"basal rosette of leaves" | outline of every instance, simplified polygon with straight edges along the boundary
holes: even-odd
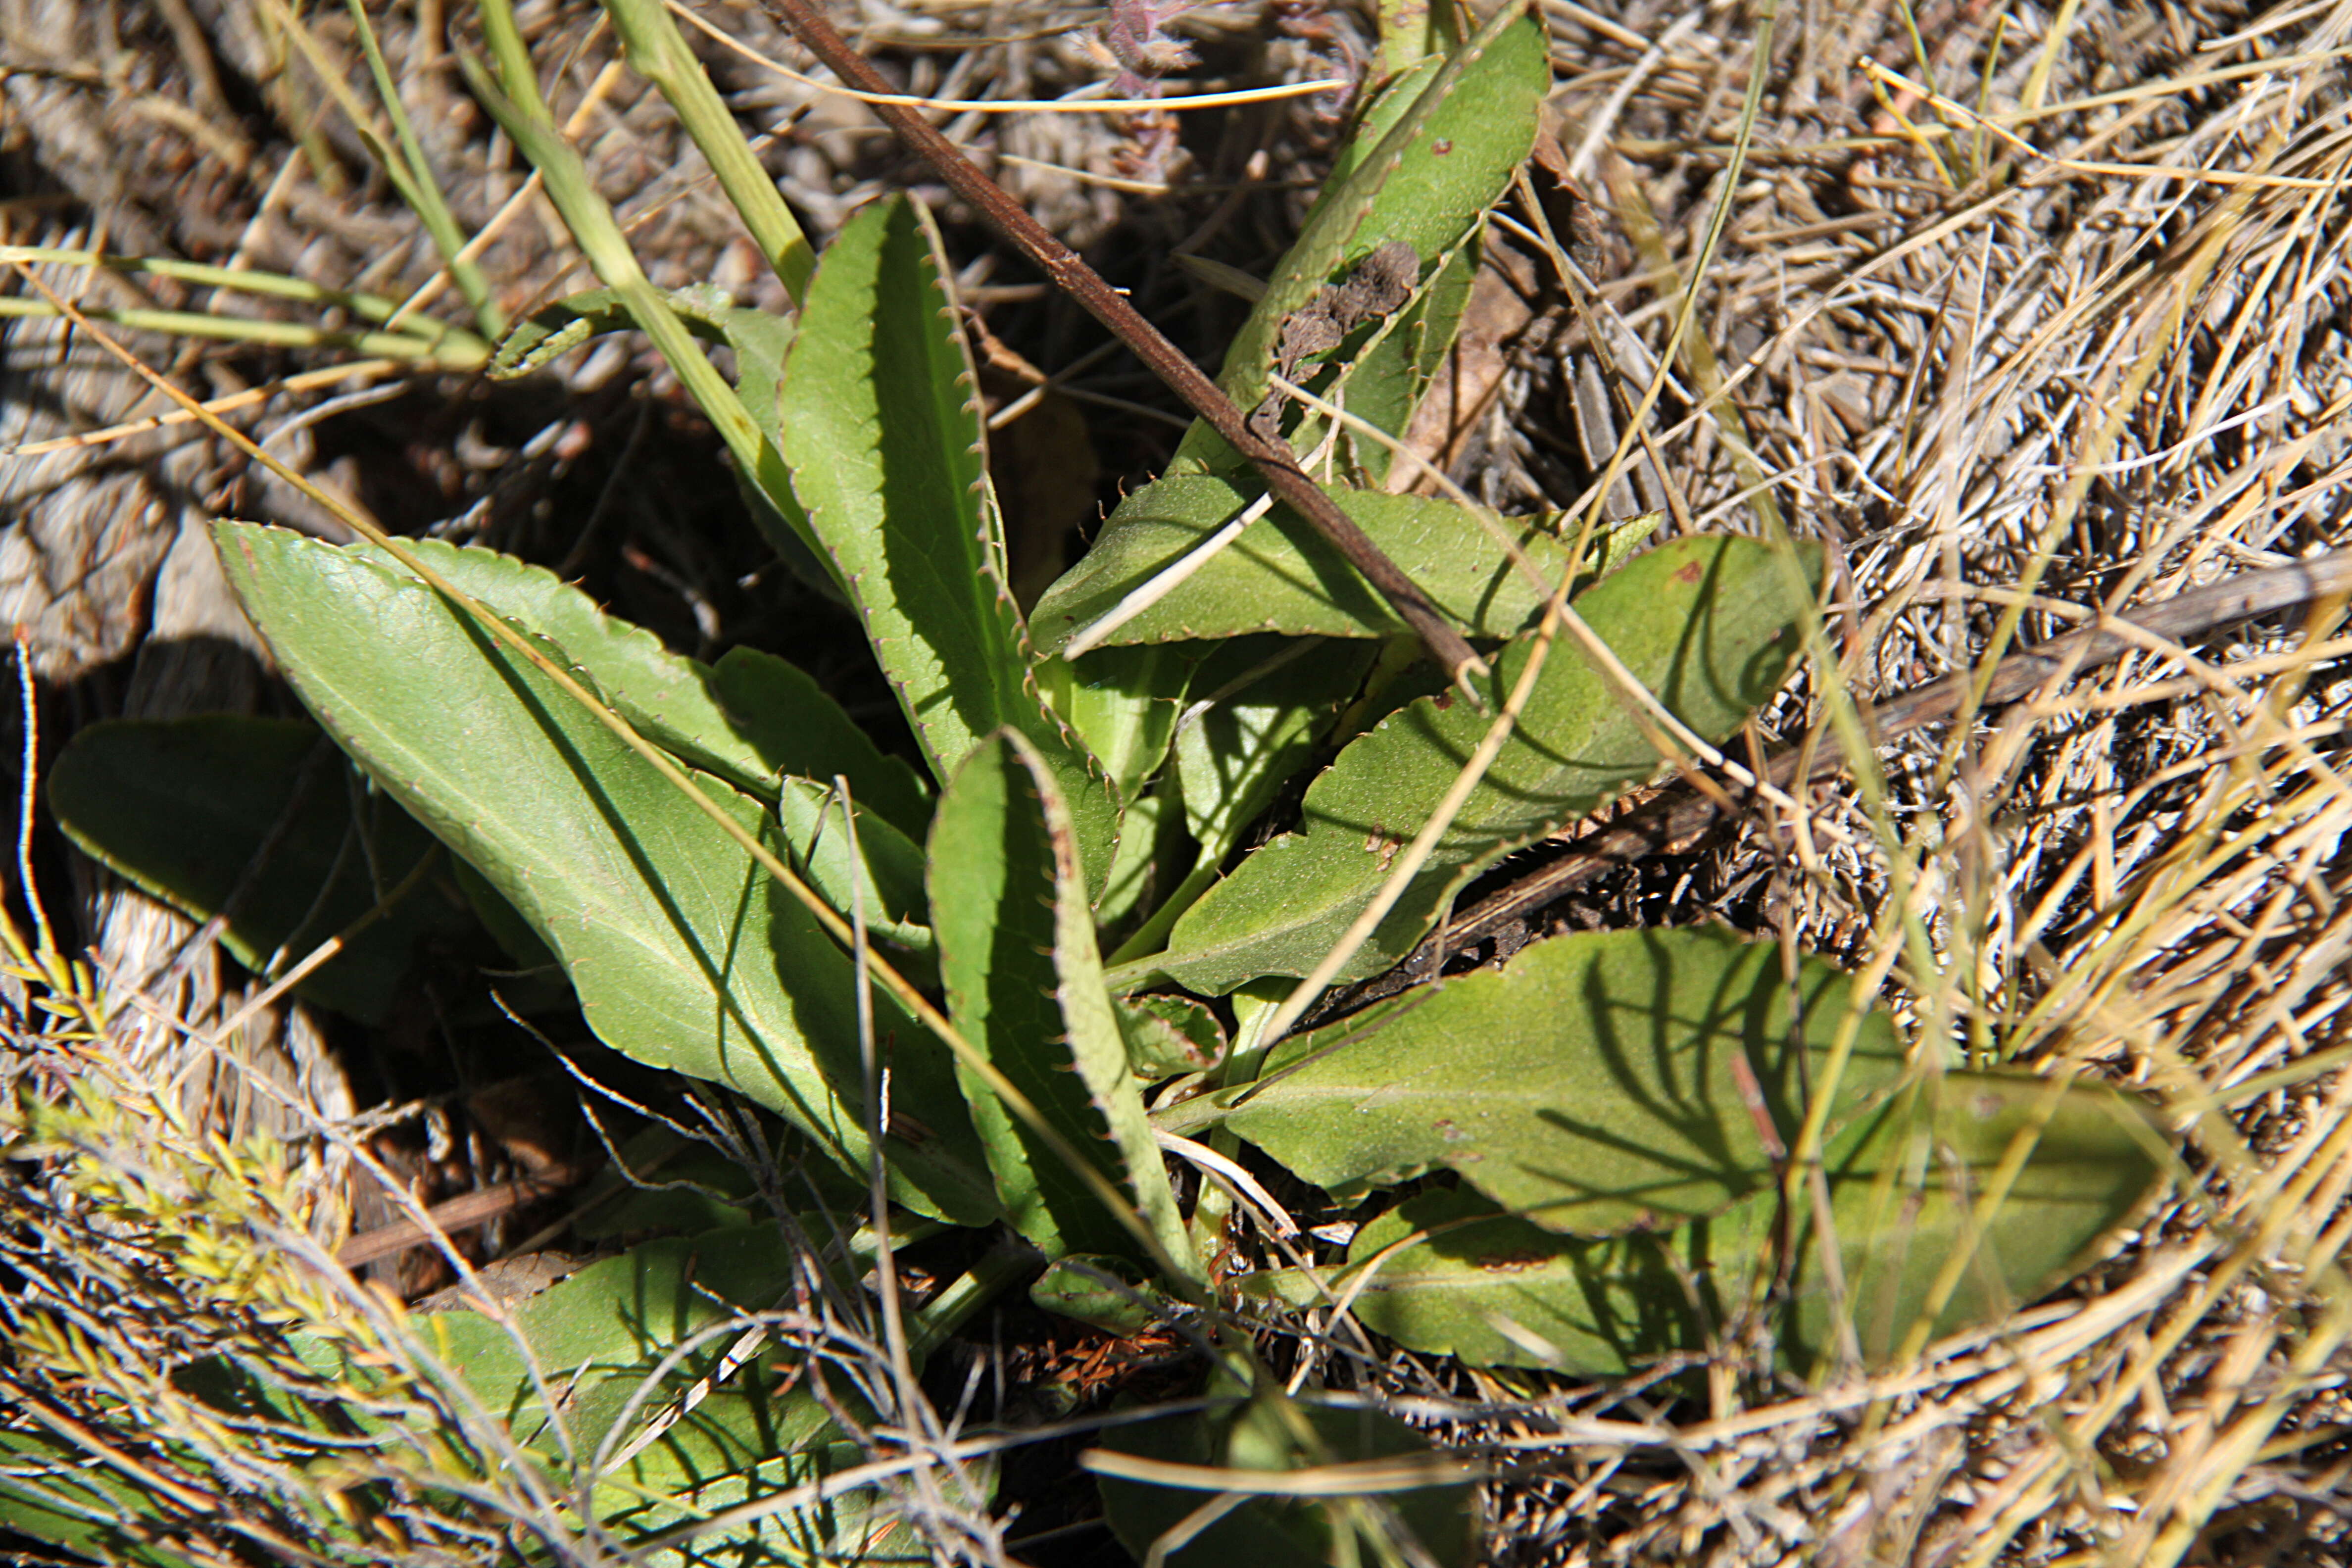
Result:
[[[1577,563],[1557,525],[1379,493],[1385,449],[1358,432],[1338,440],[1334,498],[1492,657],[1485,712],[1381,652],[1399,628],[1378,594],[1279,510],[1092,653],[1057,650],[1249,504],[1256,480],[1202,427],[1027,618],[1010,595],[981,421],[935,226],[910,200],[867,206],[832,240],[789,323],[709,299],[599,290],[525,322],[501,356],[510,369],[665,309],[733,351],[739,382],[714,393],[764,444],[740,477],[785,557],[851,605],[918,744],[914,762],[887,753],[803,671],[750,648],[705,665],[670,652],[539,567],[444,543],[341,548],[244,523],[217,529],[223,566],[297,695],[367,787],[303,794],[321,755],[302,726],[210,721],[91,731],[56,773],[51,804],[77,843],[194,913],[226,913],[232,951],[256,963],[292,942],[319,888],[358,913],[371,889],[332,881],[346,833],[367,833],[415,883],[367,943],[319,972],[312,995],[370,1016],[425,934],[488,931],[560,966],[567,1003],[613,1051],[744,1095],[821,1158],[930,1221],[1009,1227],[1048,1262],[1047,1305],[1125,1328],[1171,1313],[1223,1340],[1237,1405],[1140,1430],[1104,1498],[1129,1542],[1144,1548],[1198,1503],[1171,1474],[1393,1460],[1427,1446],[1399,1425],[1288,1403],[1248,1369],[1232,1312],[1350,1310],[1380,1334],[1461,1361],[1614,1375],[1706,1344],[1725,1324],[1769,1321],[1789,1363],[1893,1356],[1915,1336],[1991,1319],[2057,1284],[2154,1184],[2163,1144],[2137,1103],[2104,1089],[1957,1068],[1826,963],[1711,930],[1564,936],[1286,1041],[1233,1036],[1268,981],[1313,969],[1387,882],[1544,640],[1543,605]],[[1696,535],[1595,564],[1571,605],[1618,667],[1554,646],[1514,730],[1343,978],[1377,973],[1412,951],[1472,877],[1659,773],[1658,720],[1622,689],[1628,676],[1700,740],[1727,742],[1788,678],[1822,566],[1817,549]],[[1385,241],[1408,242],[1421,264],[1411,302],[1291,373],[1395,435],[1449,345],[1486,216],[1527,153],[1548,76],[1541,28],[1508,15],[1378,98],[1228,359],[1224,385],[1245,409],[1265,397],[1287,320]],[[666,1401],[625,1392],[709,1319],[668,1240],[604,1261],[502,1323],[458,1313],[423,1339],[532,1451],[599,1456],[581,1493],[620,1540],[647,1540],[710,1505],[692,1476],[813,1475],[843,1436],[812,1402],[769,1413],[721,1402],[664,1445],[631,1446]],[[1419,1180],[1328,1265],[1264,1274],[1222,1294],[1203,1264],[1219,1237],[1180,1197],[1162,1148],[1204,1139],[1225,1156],[1249,1150],[1344,1202]],[[1253,1501],[1178,1555],[1192,1562],[1242,1541],[1265,1562],[1341,1560],[1360,1532],[1428,1525],[1429,1509]],[[163,757],[209,844],[195,857],[152,834]],[[228,904],[241,868],[291,804],[299,823],[269,866],[274,898]],[[749,1270],[721,1298],[770,1305],[751,1232],[691,1244]],[[1806,1208],[1784,1155],[1812,1114],[1829,1210]],[[1302,776],[1297,816],[1253,850],[1244,834]],[[553,1409],[530,1372],[605,1369]],[[576,232],[593,226],[593,194],[550,179]],[[1282,410],[1302,451],[1333,436],[1319,414]],[[771,850],[811,897],[775,877],[746,842]],[[616,725],[683,770],[683,788]],[[873,1064],[887,1041],[887,1118]]]

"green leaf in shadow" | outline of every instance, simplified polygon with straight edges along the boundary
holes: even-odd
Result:
[[[1412,703],[1350,744],[1306,794],[1304,827],[1260,847],[1179,921],[1155,967],[1194,990],[1221,993],[1258,975],[1307,973],[1336,942],[1383,882],[1399,848],[1419,832],[1480,742],[1491,719],[1444,693]],[[1799,612],[1766,545],[1748,539],[1684,537],[1661,545],[1612,574],[1575,601],[1585,621],[1638,680],[1701,738],[1720,744],[1780,685],[1797,649]],[[1409,888],[1338,980],[1372,975],[1407,954],[1465,881],[1506,854],[1574,821],[1658,771],[1661,759],[1643,720],[1576,646],[1555,647],[1515,731]],[[1530,652],[1532,633],[1500,656],[1496,689],[1508,690]],[[1820,550],[1801,544],[1808,580],[1818,580]]]
[[[729,1084],[786,1117],[852,1173],[866,1169],[855,984],[849,955],[736,842],[570,696],[424,584],[363,557],[276,530],[226,523],[215,530],[226,574],[308,708],[389,795],[487,877],[561,957],[597,1037],[633,1059]],[[893,1103],[929,1135],[888,1144],[893,1194],[924,1211],[978,1224],[991,1215],[979,1153],[945,1051],[885,993],[876,993],[877,1030],[891,1042]],[[769,820],[761,804],[704,774],[702,791],[751,831]],[[546,655],[563,665],[567,650],[544,641]]]
[[[434,847],[432,837],[392,801],[365,790],[324,734],[308,721],[218,714],[163,721],[105,721],[79,731],[50,772],[47,802],[60,826],[83,852],[198,921],[226,914],[221,940],[236,961],[257,973],[291,963],[367,912],[402,883]],[[398,999],[421,942],[478,941],[478,930],[462,896],[438,877],[414,889],[298,987],[301,995],[371,1024],[382,1024]]]
[[[1436,1453],[1428,1439],[1402,1420],[1357,1403],[1309,1398],[1288,1400],[1271,1388],[1229,1408],[1125,1425],[1106,1431],[1102,1447],[1114,1456],[1202,1469],[1261,1472],[1276,1485],[1286,1472],[1309,1472],[1327,1466],[1400,1461],[1399,1468],[1427,1463],[1430,1482],[1383,1489],[1378,1495],[1242,1496],[1163,1558],[1176,1568],[1323,1568],[1329,1564],[1391,1561],[1457,1563],[1469,1561],[1476,1511],[1470,1480]],[[1105,1473],[1097,1476],[1106,1518],[1121,1542],[1139,1561],[1148,1560],[1156,1544],[1219,1497],[1220,1488],[1166,1486]],[[1311,1433],[1311,1444],[1301,1441],[1294,1421]]]
[[[547,1471],[552,1483],[593,1495],[601,1523],[626,1538],[644,1536],[856,1464],[864,1457],[805,1385],[774,1394],[787,1370],[780,1347],[752,1357],[653,1441],[623,1461],[628,1444],[719,1362],[740,1335],[721,1332],[656,1381],[656,1364],[674,1348],[740,1311],[766,1311],[791,1296],[792,1254],[765,1225],[651,1242],[583,1268],[508,1310],[504,1324],[467,1307],[419,1314],[410,1324],[434,1359],[452,1371]],[[761,1546],[774,1553],[831,1545],[863,1521],[864,1502],[854,1496],[705,1542],[740,1554]]]
[[[1349,699],[1360,689],[1378,651],[1378,644],[1334,640],[1304,647],[1266,637],[1228,642],[1202,668],[1196,682],[1201,702],[1184,716],[1173,742],[1176,774],[1192,831],[1210,866],[1219,862],[1328,733]],[[1275,655],[1294,652],[1296,656],[1275,662]]]
[[[1051,771],[1024,737],[1003,731],[983,742],[955,776],[941,802],[929,842],[929,887],[941,973],[955,1025],[1042,1113],[1059,1134],[1132,1203],[1178,1268],[1198,1273],[1096,951],[1075,832]],[[1136,1257],[1138,1240],[1037,1133],[1003,1107],[984,1079],[958,1067],[1004,1209],[1023,1234],[1049,1255],[1086,1252]]]
[[[1774,1151],[1793,1142],[1853,1000],[1849,979],[1825,962],[1804,960],[1793,985],[1783,973],[1779,946],[1705,929],[1574,933],[1530,944],[1501,967],[1437,983],[1280,1046],[1258,1083],[1227,1093],[1226,1127],[1307,1180],[1346,1198],[1435,1169],[1451,1169],[1512,1213],[1553,1231],[1590,1236],[1630,1228],[1656,1229],[1718,1211],[1778,1182]],[[1840,1082],[1841,1100],[1857,1104],[1902,1072],[1905,1052],[1885,1013],[1865,1011]]]

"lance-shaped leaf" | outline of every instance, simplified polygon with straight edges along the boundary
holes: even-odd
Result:
[[[779,398],[779,439],[809,523],[865,623],[869,641],[937,779],[946,781],[983,736],[1007,726],[1025,735],[1050,763],[1074,814],[1087,865],[1097,879],[1107,873],[1117,832],[1117,803],[1099,768],[1044,704],[1028,673],[1022,621],[1011,596],[1000,527],[982,500],[982,436],[965,350],[941,277],[936,230],[918,205],[894,197],[855,216],[827,247],[805,304]]]
[[[930,838],[930,896],[940,968],[953,1022],[1042,1114],[1078,1156],[1090,1161],[1143,1218],[1178,1268],[1198,1271],[1148,1119],[1097,952],[1075,829],[1051,771],[1025,739],[1005,731],[983,742],[956,775],[942,799]],[[1003,1205],[1019,1229],[1049,1255],[1096,1253],[1137,1256],[1137,1240],[1055,1149],[1002,1103],[984,1079],[959,1065]]]
[[[1285,323],[1323,288],[1385,242],[1399,241],[1412,247],[1423,268],[1459,247],[1528,154],[1549,75],[1544,31],[1536,21],[1506,6],[1454,56],[1419,66],[1380,100],[1336,163],[1333,174],[1255,310],[1229,348],[1220,384],[1243,410],[1254,409],[1267,389]],[[1196,423],[1180,447],[1171,468],[1227,470],[1238,460],[1229,446],[1203,424]]]
[[[1672,1231],[1593,1238],[1559,1237],[1465,1191],[1424,1192],[1364,1227],[1352,1241],[1346,1266],[1326,1269],[1320,1285],[1294,1269],[1255,1277],[1250,1293],[1314,1309],[1342,1294],[1365,1326],[1414,1350],[1484,1364],[1538,1365],[1584,1376],[1625,1374],[1667,1355],[1704,1352],[1755,1302],[1773,1301],[1777,1341],[1788,1363],[1802,1373],[1840,1349],[1812,1203],[1803,1200],[1788,1226],[1777,1188]],[[2161,1140],[2144,1104],[2099,1087],[2063,1087],[2024,1076],[1956,1072],[1906,1088],[1832,1139],[1824,1162],[1855,1344],[1867,1364],[1885,1365],[1927,1306],[1940,1273],[1955,1268],[1958,1284],[1930,1321],[1936,1335],[1994,1321],[2059,1285],[2147,1194],[2162,1165]],[[2003,1163],[2022,1156],[2012,1184],[1998,1205],[1983,1202]],[[1784,1268],[1779,1249],[1792,1233],[1795,1250]]]
[[[1361,638],[1410,632],[1384,600],[1332,547],[1286,508],[1276,507],[1159,602],[1110,635],[1111,645],[1225,638],[1258,632]],[[1469,636],[1501,638],[1523,629],[1569,562],[1568,549],[1543,527],[1527,519],[1490,520],[1533,566],[1535,577],[1515,565],[1504,543],[1468,510],[1454,502],[1333,487],[1327,493]],[[1248,505],[1255,492],[1223,477],[1184,474],[1147,485],[1118,505],[1088,554],[1041,598],[1031,619],[1042,644],[1054,649],[1114,608],[1126,595],[1178,562]]]
[[[1450,1168],[1505,1207],[1551,1230],[1583,1235],[1662,1227],[1717,1211],[1777,1182],[1775,1152],[1793,1141],[1853,1000],[1850,980],[1825,962],[1803,960],[1793,985],[1783,974],[1779,946],[1704,929],[1575,933],[1528,945],[1503,966],[1438,983],[1281,1046],[1256,1084],[1226,1093],[1226,1126],[1307,1180],[1347,1198],[1437,1168]],[[1864,1012],[1839,1086],[1846,1100],[1883,1086],[1902,1070],[1904,1051],[1885,1012]]]
[[[564,963],[590,1026],[608,1046],[639,1061],[730,1085],[785,1116],[852,1173],[866,1169],[855,985],[849,956],[731,837],[572,697],[425,584],[367,559],[279,531],[226,523],[217,531],[226,574],[308,708],[394,799],[480,871],[522,914]],[[990,1213],[978,1149],[943,1049],[885,993],[877,991],[877,1030],[891,1042],[893,1105],[922,1142],[891,1141],[887,1162],[897,1196],[924,1210],[977,1222]],[[761,805],[705,774],[698,786],[734,820],[757,833],[768,816]],[[561,667],[569,654],[543,638],[541,649]]]
[[[546,570],[490,551],[420,539],[410,545],[426,563],[460,589],[493,605],[511,623],[557,642],[608,702],[645,735],[681,759],[760,797],[772,793],[782,773],[826,783],[845,775],[860,807],[878,813],[908,837],[923,833],[930,809],[920,781],[903,761],[885,755],[812,678],[782,658],[746,647],[732,648],[712,667],[667,650],[649,631],[605,614],[588,595]],[[359,547],[367,558],[392,567],[391,557]]]
[[[47,799],[59,825],[79,847],[142,889],[200,921],[225,915],[222,941],[238,962],[256,971],[290,964],[363,915],[396,889],[433,847],[431,837],[392,802],[366,792],[326,736],[307,721],[222,714],[163,721],[109,721],[81,730],[51,771]],[[371,1023],[381,1023],[395,1003],[419,942],[436,938],[457,944],[479,931],[455,889],[437,877],[415,889],[300,984],[303,995]]]
[[[1307,973],[1340,937],[1384,880],[1400,847],[1420,831],[1484,737],[1491,719],[1444,693],[1413,702],[1349,745],[1305,795],[1305,826],[1255,852],[1179,922],[1157,967],[1192,989],[1221,993],[1254,976]],[[1658,770],[1654,720],[1638,712],[1577,647],[1555,647],[1516,729],[1399,902],[1338,978],[1343,981],[1378,973],[1408,953],[1462,884],[1507,852],[1565,826]],[[1681,538],[1638,558],[1577,599],[1578,612],[1633,677],[1700,737],[1719,744],[1780,684],[1797,648],[1797,605],[1764,544],[1742,538]],[[1531,649],[1523,639],[1498,660],[1498,689],[1509,690]],[[1800,546],[1808,575],[1819,573],[1819,550]]]

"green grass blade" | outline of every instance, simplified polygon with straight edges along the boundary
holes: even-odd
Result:
[[[731,205],[795,304],[803,302],[815,263],[814,253],[775,184],[746,142],[732,114],[691,51],[661,0],[604,0],[604,8],[623,43],[629,64],[656,86],[668,102],[716,174]]]
[[[465,255],[467,241],[443,194],[403,102],[362,0],[346,0],[379,98],[390,120],[409,176],[398,187],[425,226],[484,336],[494,340],[503,334],[508,321],[478,265]]]

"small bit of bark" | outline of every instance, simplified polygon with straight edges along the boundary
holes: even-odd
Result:
[[[1333,351],[1356,328],[1405,306],[1419,280],[1420,258],[1406,241],[1390,240],[1362,258],[1343,281],[1325,286],[1309,302],[1284,319],[1277,346],[1276,370],[1283,379],[1295,381],[1301,363]],[[1271,390],[1249,417],[1252,431],[1269,443],[1277,438],[1284,395]]]

